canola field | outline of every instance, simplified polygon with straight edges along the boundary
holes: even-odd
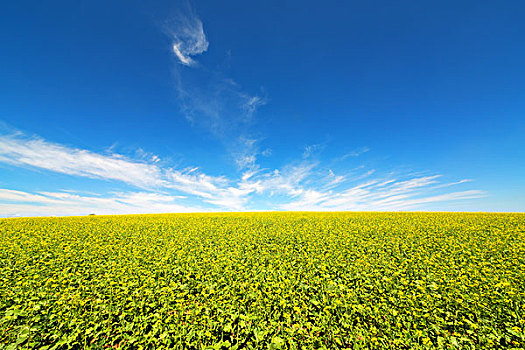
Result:
[[[0,219],[0,349],[248,349],[310,349],[525,348],[525,214],[422,213],[297,213],[183,214]]]

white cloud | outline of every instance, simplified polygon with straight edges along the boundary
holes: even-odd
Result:
[[[265,105],[266,103],[266,99],[260,96],[254,95],[256,96],[251,96],[244,94],[240,94],[244,101],[241,107],[247,117],[251,117],[256,111],[259,107]]]
[[[402,181],[391,180],[383,181],[377,179],[356,185],[343,191],[305,192],[296,200],[283,204],[281,208],[287,210],[343,211],[353,210],[358,211],[366,211],[377,210],[384,211],[411,210],[416,209],[422,205],[436,203],[480,198],[486,196],[485,192],[478,190],[471,190],[440,194],[428,194],[435,190],[447,186],[435,185],[440,175],[413,178]],[[452,183],[444,185],[452,185],[458,183]]]
[[[252,167],[253,167],[256,161],[256,155],[254,154],[244,154],[235,159],[235,161],[241,170],[242,169]]]
[[[338,158],[337,160],[342,161],[350,157],[357,157],[371,150],[367,147],[362,147],[357,149],[356,149],[349,152]]]
[[[331,188],[336,186],[345,181],[346,177],[342,175],[336,175],[331,168],[330,170],[329,168],[329,173],[326,178],[326,183],[327,181],[326,188]]]
[[[265,150],[261,152],[261,155],[264,157],[270,157],[272,154],[272,150],[269,148],[265,149]]]
[[[180,212],[190,212],[203,211],[203,208],[177,204],[180,197],[143,192],[135,192],[116,194],[110,197],[90,196],[80,195],[69,192],[49,192],[31,193],[6,189],[0,189],[0,211],[3,216],[50,216],[100,214],[126,214]]]
[[[251,135],[250,127],[254,120],[254,116],[258,109],[268,102],[261,87],[260,94],[249,93],[226,72],[227,67],[222,65],[211,67],[200,65],[198,70],[174,69],[174,74],[176,89],[181,110],[188,121],[194,126],[204,128],[223,143],[227,151],[231,153],[238,166],[242,168],[250,167],[256,159],[254,154],[247,154],[250,147],[242,144],[244,135]],[[177,14],[169,22],[166,27],[166,31],[172,40],[172,50],[181,65],[196,66],[196,62],[192,57],[204,53],[208,48],[209,44],[203,29],[203,25],[188,2],[181,5]],[[227,56],[232,56],[229,50]]]
[[[324,149],[325,145],[323,144],[311,144],[313,145],[308,145],[304,147],[303,158],[308,158],[320,152]]]
[[[304,158],[278,169],[262,169],[256,162],[257,149],[255,139],[242,139],[249,152],[242,154],[238,160],[241,164],[239,177],[213,176],[203,172],[197,167],[179,169],[163,166],[158,156],[139,151],[143,160],[139,161],[114,153],[106,155],[49,142],[40,138],[23,136],[20,132],[0,136],[0,162],[16,166],[108,181],[116,181],[133,186],[141,191],[105,195],[83,195],[73,191],[52,191],[33,193],[6,189],[0,190],[0,206],[3,215],[37,215],[82,214],[91,211],[99,213],[122,213],[225,210],[281,209],[286,210],[410,210],[434,203],[464,200],[482,197],[484,192],[477,190],[446,192],[448,187],[462,185],[470,181],[440,182],[441,175],[422,176],[408,175],[396,179],[379,177],[373,178],[374,170],[361,167],[337,174],[331,169],[321,168],[319,162]],[[259,198],[268,201],[268,206],[263,208],[251,206]],[[181,203],[199,203],[189,205]]]
[[[300,195],[304,190],[303,182],[311,176],[315,167],[318,165],[314,162],[300,162],[302,163],[291,165],[287,165],[280,169],[275,169],[272,171],[259,171],[256,176],[252,176],[243,182],[243,186],[253,189],[258,194],[266,194],[271,197],[277,194],[285,195],[293,197]]]
[[[107,180],[113,180],[120,181],[139,188],[151,190],[174,189],[184,193],[199,197],[210,203],[232,203],[232,208],[239,208],[240,199],[227,200],[228,197],[239,197],[239,193],[227,189],[228,181],[222,177],[214,177],[198,172],[197,168],[182,170],[167,168],[161,168],[158,164],[158,156],[150,162],[139,162],[117,154],[105,155],[95,153],[90,151],[72,148],[48,142],[39,138],[29,138],[18,133],[9,135],[0,135],[0,161],[11,165],[42,169],[54,172],[77,176]]]
[[[236,164],[240,170],[248,169],[254,172],[258,168],[256,164],[257,158],[259,153],[256,139],[252,139],[240,136],[236,142],[232,142],[232,146],[233,150],[231,152],[234,158]]]
[[[39,138],[29,138],[18,133],[9,135],[0,135],[0,162],[21,166],[28,166],[71,175],[121,181],[142,188],[149,188],[162,186],[165,182],[162,178],[161,170],[156,166],[131,160],[118,154],[103,155],[88,151],[64,146],[46,141]]]
[[[167,31],[173,40],[172,49],[181,64],[188,66],[192,66],[196,63],[191,56],[199,55],[207,51],[209,44],[206,38],[201,20],[196,16],[189,7],[184,14],[182,11],[175,16],[172,22],[168,24]]]
[[[245,136],[250,134],[250,128],[255,121],[254,116],[259,108],[266,103],[266,99],[256,94],[249,94],[237,83],[220,72],[216,72],[208,70],[201,70],[198,75],[191,71],[183,71],[177,70],[175,74],[177,95],[181,110],[187,120],[194,126],[204,129],[221,141],[228,147],[239,142],[241,138],[254,138]]]

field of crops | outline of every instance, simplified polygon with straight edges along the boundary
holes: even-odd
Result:
[[[357,213],[247,213],[243,214],[189,214],[0,219],[0,349],[134,348],[223,349],[449,348],[525,348],[525,214]]]

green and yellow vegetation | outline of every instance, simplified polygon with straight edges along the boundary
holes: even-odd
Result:
[[[49,349],[111,348],[142,349],[282,349],[401,348],[525,348],[525,214],[415,213],[244,213],[240,214],[188,214],[0,219],[0,349],[32,348]]]

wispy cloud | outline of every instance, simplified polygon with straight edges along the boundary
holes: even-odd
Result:
[[[325,147],[325,144],[311,144],[313,145],[308,145],[304,147],[303,158],[308,158],[317,154],[322,151]]]
[[[352,210],[356,211],[379,210],[410,210],[417,209],[420,205],[480,198],[486,195],[485,191],[475,190],[460,191],[438,194],[432,193],[440,188],[463,183],[462,181],[445,184],[438,184],[439,175],[412,178],[400,181],[394,179],[388,180],[373,179],[353,186],[341,191],[310,191],[303,194],[296,200],[283,204],[281,208],[287,210],[344,211]]]
[[[232,142],[233,148],[230,152],[234,158],[234,160],[237,165],[239,170],[248,171],[252,172],[258,169],[257,160],[258,155],[263,153],[259,151],[258,146],[258,142],[256,139],[252,139],[240,136],[236,142]]]
[[[346,177],[342,175],[336,175],[331,168],[329,171],[327,177],[327,181],[326,188],[331,188],[340,184],[341,183],[342,183],[345,181]]]
[[[6,135],[0,135],[0,162],[21,166],[28,166],[47,170],[70,175],[121,181],[142,188],[149,188],[162,186],[165,182],[162,178],[161,170],[157,166],[132,160],[117,154],[103,155],[85,150],[69,147],[49,142],[37,137],[28,137],[20,133],[15,133]]]
[[[187,120],[193,125],[209,132],[227,146],[237,139],[238,135],[250,138],[251,128],[255,121],[254,117],[258,109],[268,101],[264,95],[247,93],[238,83],[221,72],[202,70],[197,74],[191,71],[175,70],[175,79],[178,98],[182,112]]]
[[[337,160],[342,161],[348,158],[352,157],[356,157],[360,156],[365,153],[371,150],[367,147],[360,147],[349,152],[338,158]]]
[[[172,41],[172,48],[173,52],[181,64],[188,66],[196,65],[196,61],[191,57],[194,56],[199,55],[207,51],[209,44],[205,35],[202,21],[198,18],[189,5],[187,5],[178,12],[170,21],[166,26],[166,30]]]
[[[245,114],[248,118],[251,118],[252,116],[256,111],[259,107],[265,105],[267,102],[266,98],[256,95],[252,96],[248,95],[243,95],[245,96],[242,96],[244,101],[241,107]]]
[[[231,153],[232,157],[240,168],[247,167],[255,158],[246,154],[251,152],[250,146],[242,140],[255,138],[251,128],[254,122],[254,117],[258,109],[268,102],[262,88],[258,88],[259,93],[250,93],[245,89],[226,71],[228,67],[221,65],[199,64],[191,57],[204,53],[207,49],[209,44],[203,29],[203,24],[189,3],[185,2],[174,17],[168,21],[167,32],[173,42],[173,52],[179,63],[187,66],[191,66],[195,69],[186,69],[178,65],[174,67],[174,75],[177,95],[182,113],[191,124],[207,131],[223,143],[226,151]],[[226,50],[226,57],[231,58],[231,50]]]
[[[4,189],[0,189],[0,212],[3,217],[20,216],[53,216],[99,214],[126,214],[180,212],[190,212],[203,211],[203,208],[178,204],[180,197],[175,196],[163,195],[156,193],[138,192],[118,193],[108,197],[79,195],[73,192],[45,192],[33,193]]]
[[[302,157],[277,169],[265,169],[258,166],[256,159],[257,151],[254,140],[245,139],[253,151],[238,159],[243,170],[238,178],[222,174],[215,176],[204,173],[197,167],[179,169],[165,166],[158,156],[141,151],[148,156],[138,160],[114,153],[103,154],[53,143],[38,137],[29,137],[19,132],[0,134],[0,162],[13,166],[83,177],[118,182],[136,187],[138,191],[126,191],[101,195],[89,195],[68,191],[53,191],[34,193],[5,189],[0,191],[0,205],[2,216],[13,215],[33,215],[84,214],[90,211],[102,213],[170,212],[226,210],[412,210],[436,203],[474,199],[486,195],[483,191],[473,189],[448,192],[451,186],[462,186],[471,180],[441,182],[442,175],[420,175],[408,174],[395,178],[375,176],[374,169],[358,167],[346,172],[339,169],[337,173],[320,165],[320,161]],[[262,201],[266,203],[263,207],[255,206]]]
[[[119,181],[135,187],[152,191],[160,191],[173,190],[177,192],[194,196],[202,202],[228,209],[242,210],[249,194],[254,192],[256,188],[241,182],[235,186],[235,182],[222,176],[211,176],[200,172],[197,167],[181,169],[159,166],[159,157],[152,155],[147,156],[151,161],[139,161],[114,153],[106,155],[49,142],[37,137],[29,137],[19,132],[15,132],[10,134],[0,135],[0,162],[16,166],[43,170],[70,175],[112,181]]]
[[[151,162],[140,162],[118,154],[105,155],[52,143],[36,137],[28,137],[20,133],[0,135],[0,162],[18,166],[47,170],[58,173],[98,179],[119,181],[142,189],[153,190],[172,189],[201,198],[207,203],[232,203],[231,208],[239,208],[240,201],[236,198],[243,194],[224,188],[228,182],[222,177],[215,177],[200,173],[196,168],[190,169],[181,169],[163,168],[158,165],[158,157],[152,157]]]

